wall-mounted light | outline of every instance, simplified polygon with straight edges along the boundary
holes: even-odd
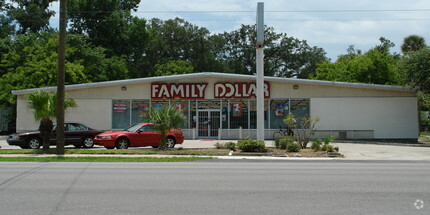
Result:
[[[293,89],[295,90],[299,89],[299,86],[297,85],[293,85]]]
[[[121,89],[122,91],[126,91],[127,89],[127,87],[126,86],[122,86]]]

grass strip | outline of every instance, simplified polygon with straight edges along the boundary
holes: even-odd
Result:
[[[0,162],[184,162],[200,160],[209,159],[213,158],[207,157],[168,157],[164,158],[144,157],[69,157],[57,156],[55,157],[0,157]]]
[[[114,149],[110,150],[106,149],[65,149],[65,154],[96,154],[129,155],[180,155],[203,156],[225,156],[229,154],[229,150],[204,149],[198,150],[199,149],[165,150],[166,151],[155,149],[128,149],[122,150]],[[51,149],[46,153],[41,149],[0,149],[0,154],[56,154],[56,149]]]

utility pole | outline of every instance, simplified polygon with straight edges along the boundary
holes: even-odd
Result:
[[[57,127],[56,143],[57,145],[57,154],[64,154],[64,145],[65,147],[64,138],[64,118],[65,113],[64,109],[65,91],[65,60],[66,38],[67,16],[67,0],[60,0],[60,21],[59,26],[60,24],[58,55],[58,60],[57,83],[57,105],[56,109]]]
[[[256,77],[257,93],[256,95],[257,99],[257,140],[265,140],[264,133],[265,130],[264,125],[264,53],[263,49],[264,45],[264,2],[258,2],[257,7],[257,32],[256,55],[256,67],[257,73]]]

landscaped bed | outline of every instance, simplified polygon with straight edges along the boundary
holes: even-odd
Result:
[[[203,156],[223,156],[228,155],[230,151],[227,149],[171,149],[167,150],[149,149],[122,149],[120,150],[116,149],[112,150],[102,149],[65,149],[65,154],[84,154],[98,155],[96,154],[105,155],[180,155]],[[0,150],[0,154],[55,154],[57,149],[51,149],[46,153],[41,149],[33,149],[35,150],[27,149],[3,149],[5,150]]]
[[[0,162],[183,162],[201,160],[207,159],[211,159],[211,157],[98,157],[94,156],[80,157],[76,157],[58,156],[52,155],[54,156],[40,157],[36,157],[32,156],[28,157],[0,157]]]
[[[322,151],[315,151],[311,149],[302,149],[298,152],[288,152],[283,149],[267,148],[267,152],[242,152],[241,150],[237,150],[230,154],[230,149],[174,149],[164,150],[141,148],[131,149],[121,150],[113,149],[115,150],[99,149],[65,149],[65,155],[135,155],[178,155],[201,156],[228,156],[229,154],[233,156],[264,156],[287,157],[327,157],[327,153]],[[15,154],[19,155],[30,154],[56,154],[56,149],[49,149],[48,153],[44,153],[43,149],[37,149],[33,150],[27,149],[6,149],[0,150],[0,154],[11,155]]]

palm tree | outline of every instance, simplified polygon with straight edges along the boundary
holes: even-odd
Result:
[[[148,118],[150,122],[154,123],[154,128],[159,131],[160,131],[161,135],[159,147],[160,150],[165,150],[166,148],[167,132],[172,129],[176,129],[181,127],[186,121],[184,116],[176,107],[170,106],[165,106],[160,110],[158,110],[154,108],[151,108],[148,115]]]
[[[43,143],[43,150],[46,151],[48,150],[50,145],[49,140],[49,136],[50,138],[53,128],[53,123],[52,119],[56,117],[56,112],[57,94],[51,94],[45,91],[37,91],[27,95],[28,102],[29,108],[34,110],[34,117],[36,121],[40,121],[39,129],[40,133]],[[65,109],[75,107],[77,107],[77,105],[73,99],[69,98],[65,99],[64,106]]]
[[[416,35],[410,35],[404,39],[404,41],[401,47],[401,50],[404,55],[408,55],[411,52],[417,51],[425,47],[426,47],[425,40],[423,37]]]

